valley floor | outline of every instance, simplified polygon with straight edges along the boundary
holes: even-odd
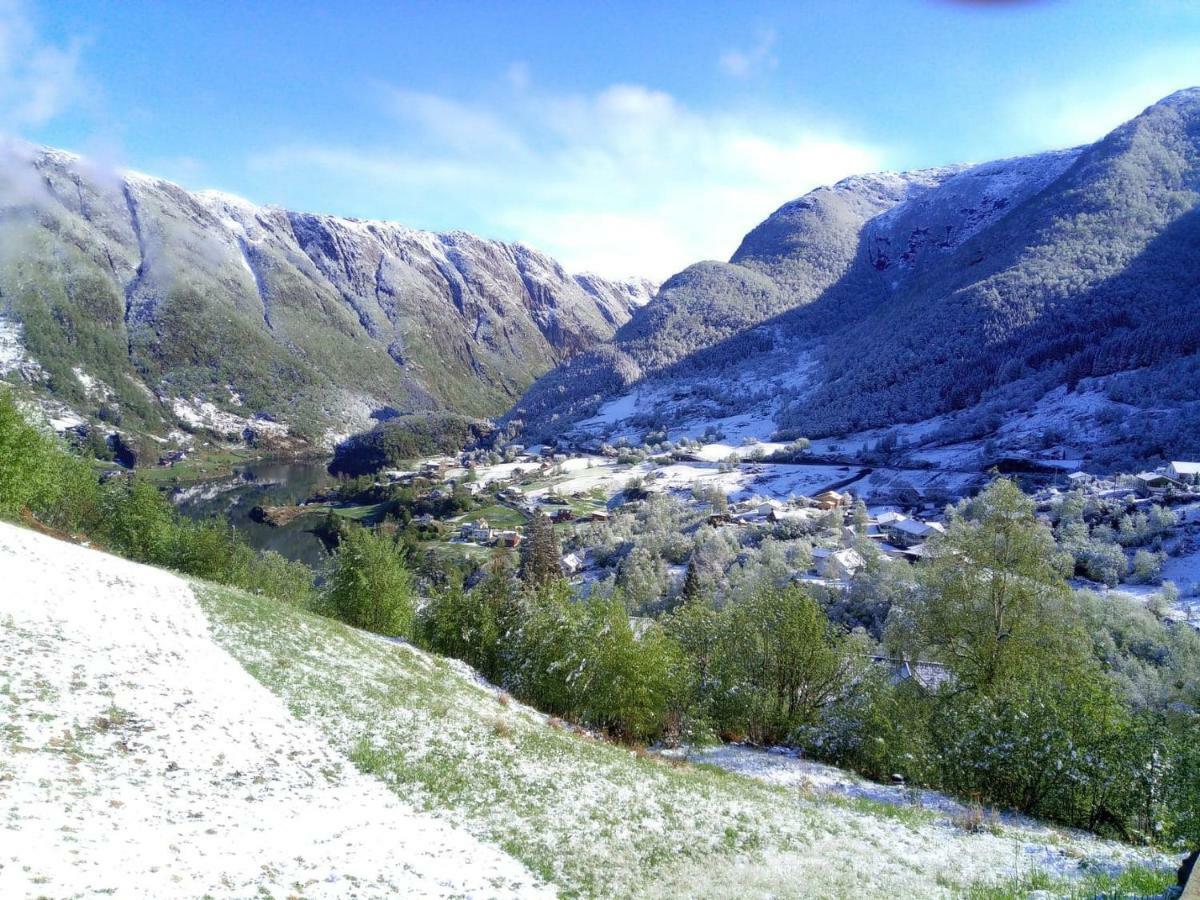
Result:
[[[106,892],[121,896],[530,896],[556,891],[575,896],[980,897],[1036,871],[1067,891],[1096,874],[1133,866],[1174,867],[1169,856],[1044,826],[1002,821],[978,834],[962,829],[941,809],[924,809],[822,790],[788,777],[730,773],[714,765],[683,764],[613,746],[555,722],[499,693],[462,666],[263,598],[203,584],[0,524],[0,864],[0,897],[77,896]],[[710,761],[737,768],[720,754]]]

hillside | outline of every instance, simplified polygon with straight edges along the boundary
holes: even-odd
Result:
[[[997,453],[1072,457],[1098,467],[1131,461],[1149,463],[1188,450],[1200,421],[1196,313],[1200,305],[1200,88],[1176,92],[1091,146],[978,165],[853,177],[784,205],[747,236],[728,263],[698,263],[664,283],[656,302],[638,312],[609,342],[575,358],[536,383],[510,413],[531,438],[545,438],[584,421],[590,434],[609,432],[620,418],[636,432],[660,424],[682,430],[741,417],[759,420],[761,436],[827,438],[926,421],[941,441],[990,438]],[[1021,424],[1041,404],[1058,412]],[[922,429],[903,428],[896,432],[911,443]]]
[[[593,275],[571,276],[554,260],[524,245],[487,240],[462,232],[428,233],[387,222],[354,220],[267,207],[215,192],[191,193],[168,181],[132,172],[115,172],[68,153],[9,142],[0,151],[0,376],[31,386],[61,427],[86,421],[162,436],[179,427],[242,438],[247,427],[259,443],[329,443],[339,435],[369,427],[374,417],[436,409],[483,417],[501,412],[543,371],[612,334],[653,289],[639,280],[616,284]]]
[[[97,891],[156,897],[262,893],[320,896],[531,895],[550,888],[575,896],[1002,896],[1017,883],[1087,894],[1129,865],[1171,866],[1171,859],[1037,823],[1004,820],[978,833],[962,829],[940,806],[918,807],[826,792],[823,780],[769,774],[760,779],[634,753],[578,733],[498,694],[464,667],[259,597],[205,585],[0,524],[0,576],[19,588],[0,594],[0,741],[0,804],[11,827],[0,855],[0,894],[74,896]]]

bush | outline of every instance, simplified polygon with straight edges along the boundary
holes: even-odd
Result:
[[[412,579],[404,560],[392,539],[358,526],[346,529],[337,551],[324,602],[330,614],[355,627],[392,637],[408,637],[412,636],[415,612]]]
[[[850,680],[851,655],[844,633],[831,624],[815,600],[799,587],[763,587],[749,599],[725,608],[719,626],[723,632],[713,669],[718,687],[713,710],[719,725],[728,733],[744,733],[757,743],[776,743],[788,739],[799,727],[811,724],[820,710],[840,696]]]
[[[61,496],[61,455],[52,438],[27,423],[10,394],[0,394],[0,517],[16,518],[23,509],[46,509],[52,507]]]

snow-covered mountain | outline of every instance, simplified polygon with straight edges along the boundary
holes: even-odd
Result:
[[[138,173],[108,170],[69,153],[10,142],[0,152],[0,376],[25,382],[85,418],[122,418],[128,426],[161,433],[177,424],[224,429],[232,422],[285,422],[301,439],[368,426],[372,414],[440,409],[478,416],[502,413],[538,374],[612,334],[653,293],[653,285],[637,280],[615,283],[593,275],[571,276],[554,260],[525,245],[486,240],[464,232],[429,233],[388,222],[348,219],[259,206],[216,191],[191,193],[170,182]]]
[[[701,262],[678,274],[607,343],[575,357],[537,382],[508,415],[532,439],[571,433],[637,435],[666,426],[684,434],[739,423],[761,435],[878,441],[893,426],[896,440],[993,441],[993,457],[1011,453],[1069,457],[1098,464],[1156,460],[1191,448],[1200,428],[1200,88],[1168,97],[1093,145],[982,164],[853,177],[785,204],[747,235],[728,263]]]

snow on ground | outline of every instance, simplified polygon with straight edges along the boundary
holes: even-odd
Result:
[[[693,748],[685,754],[688,759],[709,764],[770,784],[795,788],[820,795],[836,795],[902,807],[915,807],[944,814],[952,820],[968,811],[966,805],[937,791],[876,783],[842,769],[803,758],[797,753],[779,750],[767,751],[747,746],[728,744],[710,748]],[[1099,838],[1080,831],[1057,828],[1011,812],[986,810],[985,820],[1005,829],[1008,841],[1016,840],[1019,856],[1015,862],[1017,869],[1036,868],[1055,876],[1079,875],[1081,856],[1086,853],[1089,867],[1100,866],[1114,872],[1130,864],[1161,865],[1163,859],[1150,851]],[[983,846],[990,843],[986,834],[980,834],[972,852],[983,853],[997,849]]]
[[[26,415],[33,421],[43,422],[57,433],[62,433],[70,429],[88,424],[85,419],[68,406],[58,401],[47,399],[39,399],[19,403]]]
[[[259,419],[249,419],[220,410],[214,403],[196,398],[189,400],[175,397],[172,401],[172,411],[179,420],[193,427],[206,427],[224,433],[241,433],[247,426],[259,432],[282,436],[287,433],[287,427],[280,423]]]
[[[19,323],[0,317],[0,376],[17,373],[27,380],[34,380],[42,374],[41,367],[29,355],[24,345],[22,327]]]
[[[109,399],[113,394],[106,384],[85,372],[82,367],[76,366],[71,370],[83,388],[86,396],[90,399],[105,400]]]
[[[1162,568],[1161,578],[1163,583],[1171,582],[1178,590],[1178,597],[1165,612],[1166,617],[1200,627],[1200,549],[1177,556],[1168,556]],[[1125,597],[1138,603],[1147,604],[1153,598],[1162,593],[1162,586],[1153,584],[1133,584],[1129,583],[1109,589],[1108,593]],[[1081,584],[1077,586],[1096,589],[1095,584]]]
[[[0,719],[0,817],[6,826],[0,845],[0,897],[68,897],[107,893],[122,897],[273,896],[344,897],[439,896],[526,896],[542,892],[529,872],[512,858],[461,830],[407,807],[376,780],[361,774],[214,643],[190,588],[176,576],[0,523]]]
[[[487,485],[500,481],[504,481],[529,472],[536,472],[540,467],[539,463],[529,462],[513,462],[511,463],[504,463],[488,466],[479,466],[476,470],[476,484]]]
[[[735,455],[741,460],[760,452],[767,455],[787,447],[786,443],[756,440],[752,441],[735,446],[729,443],[718,443],[706,444],[695,451],[695,456],[701,460],[711,462],[725,462],[731,455]]]

